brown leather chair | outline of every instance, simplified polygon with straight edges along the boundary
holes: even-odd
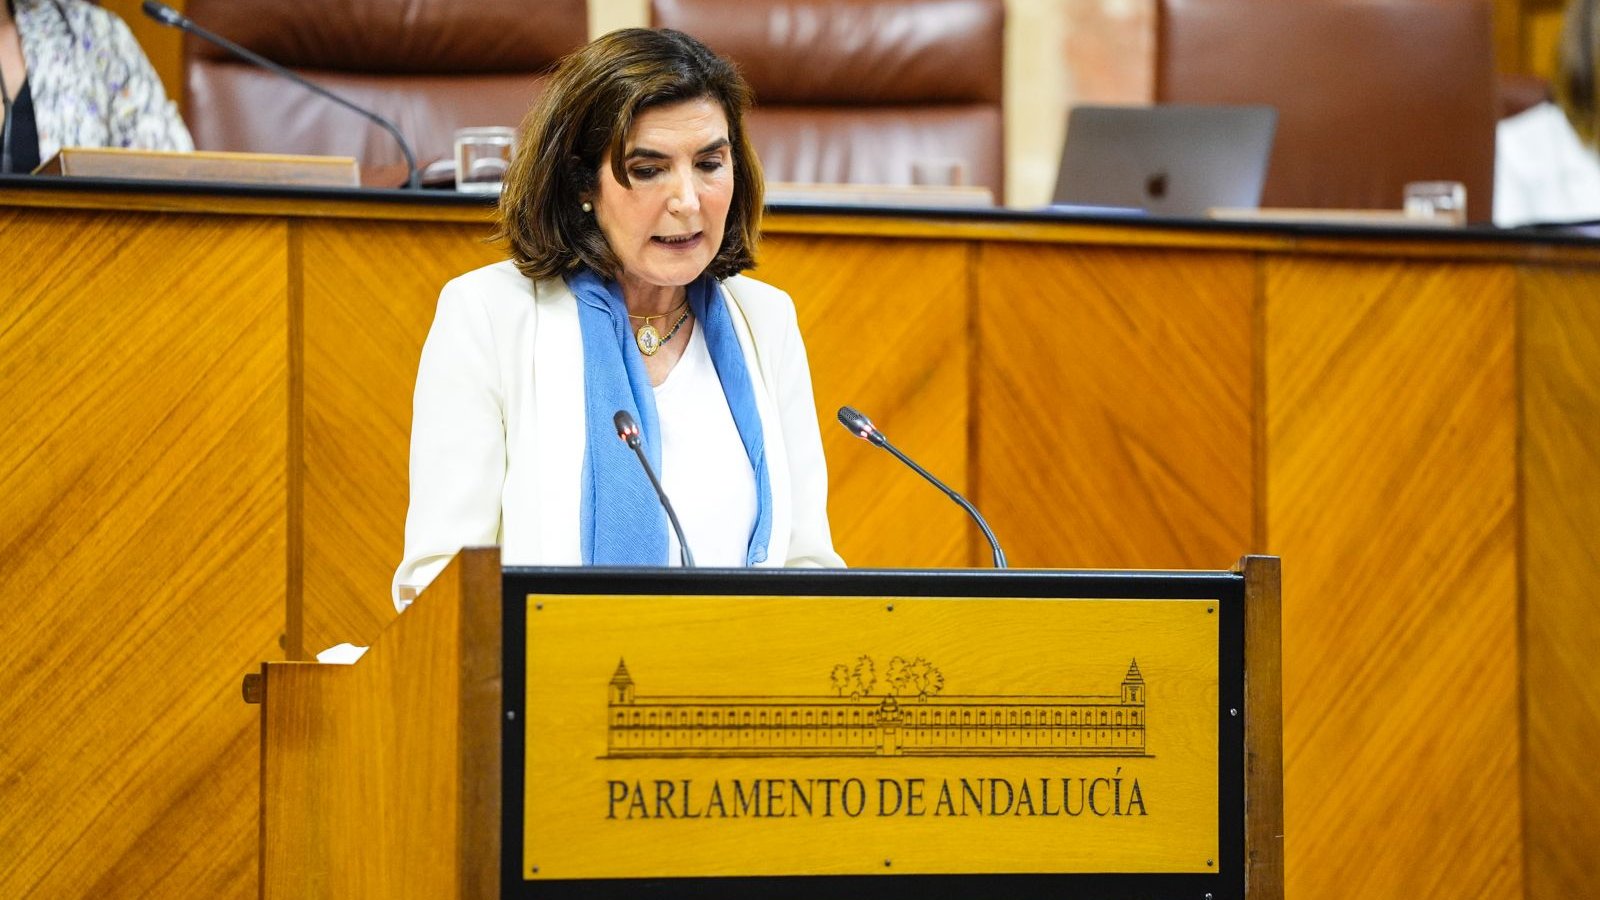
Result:
[[[1523,73],[1504,73],[1499,76],[1497,93],[1499,106],[1498,114],[1501,119],[1510,118],[1542,103],[1553,101],[1553,92],[1550,83],[1540,76]]]
[[[756,106],[748,126],[769,182],[911,184],[914,161],[962,160],[967,184],[990,188],[999,202],[1004,183],[1002,91],[1004,9],[1002,0],[652,0],[652,23],[687,32],[736,62],[756,92]]]
[[[588,38],[586,0],[223,0],[188,0],[186,13],[201,26],[312,79],[349,100],[390,118],[413,144],[420,164],[453,154],[453,132],[461,126],[518,125],[542,86],[542,74]],[[184,48],[186,75],[184,114],[198,149],[355,156],[365,168],[399,165],[404,158],[387,132],[345,109],[186,34]]]
[[[1455,180],[1467,185],[1469,220],[1486,221],[1491,215],[1497,95],[1489,4],[1484,0],[1159,0],[1156,92],[1158,103],[1267,103],[1279,109],[1278,127],[1262,204],[1274,207],[1399,209],[1406,181]]]

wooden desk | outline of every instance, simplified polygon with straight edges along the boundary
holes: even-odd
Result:
[[[1573,896],[1600,890],[1585,850],[1600,842],[1600,787],[1586,769],[1600,733],[1600,682],[1586,668],[1600,637],[1593,601],[1600,575],[1600,244],[1547,237],[1057,220],[1009,214],[886,215],[791,211],[770,216],[759,276],[793,293],[807,338],[833,484],[831,511],[840,551],[856,566],[983,565],[981,538],[945,498],[831,423],[833,409],[850,402],[985,511],[1017,567],[1218,568],[1247,551],[1283,556],[1286,889],[1290,896]],[[241,897],[254,893],[257,727],[236,686],[263,658],[298,657],[338,641],[368,642],[392,616],[387,582],[401,551],[410,396],[418,352],[443,281],[501,255],[486,243],[488,211],[452,198],[54,185],[0,185],[0,382],[10,406],[0,441],[0,496],[6,496],[0,634],[0,896],[148,893]]]

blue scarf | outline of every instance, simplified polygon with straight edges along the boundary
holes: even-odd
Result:
[[[587,565],[660,566],[668,565],[668,519],[634,454],[616,434],[612,418],[618,409],[629,411],[641,425],[646,456],[659,475],[661,468],[661,434],[653,389],[636,345],[619,285],[585,268],[566,279],[576,297],[583,346],[586,425],[586,446],[581,479],[580,527],[583,562]],[[747,566],[766,561],[771,529],[771,487],[754,387],[728,309],[712,276],[704,275],[686,288],[691,308],[705,341],[756,480],[757,515],[747,551]]]

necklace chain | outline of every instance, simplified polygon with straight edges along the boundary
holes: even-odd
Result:
[[[642,320],[647,323],[656,318],[663,318],[679,311],[686,307],[688,303],[687,296],[680,304],[675,307],[664,312],[651,315],[640,315],[628,314],[628,317],[633,320]]]

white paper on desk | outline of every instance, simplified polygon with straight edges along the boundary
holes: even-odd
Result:
[[[369,649],[365,646],[358,646],[345,642],[323,650],[317,654],[317,662],[327,664],[353,664]]]

